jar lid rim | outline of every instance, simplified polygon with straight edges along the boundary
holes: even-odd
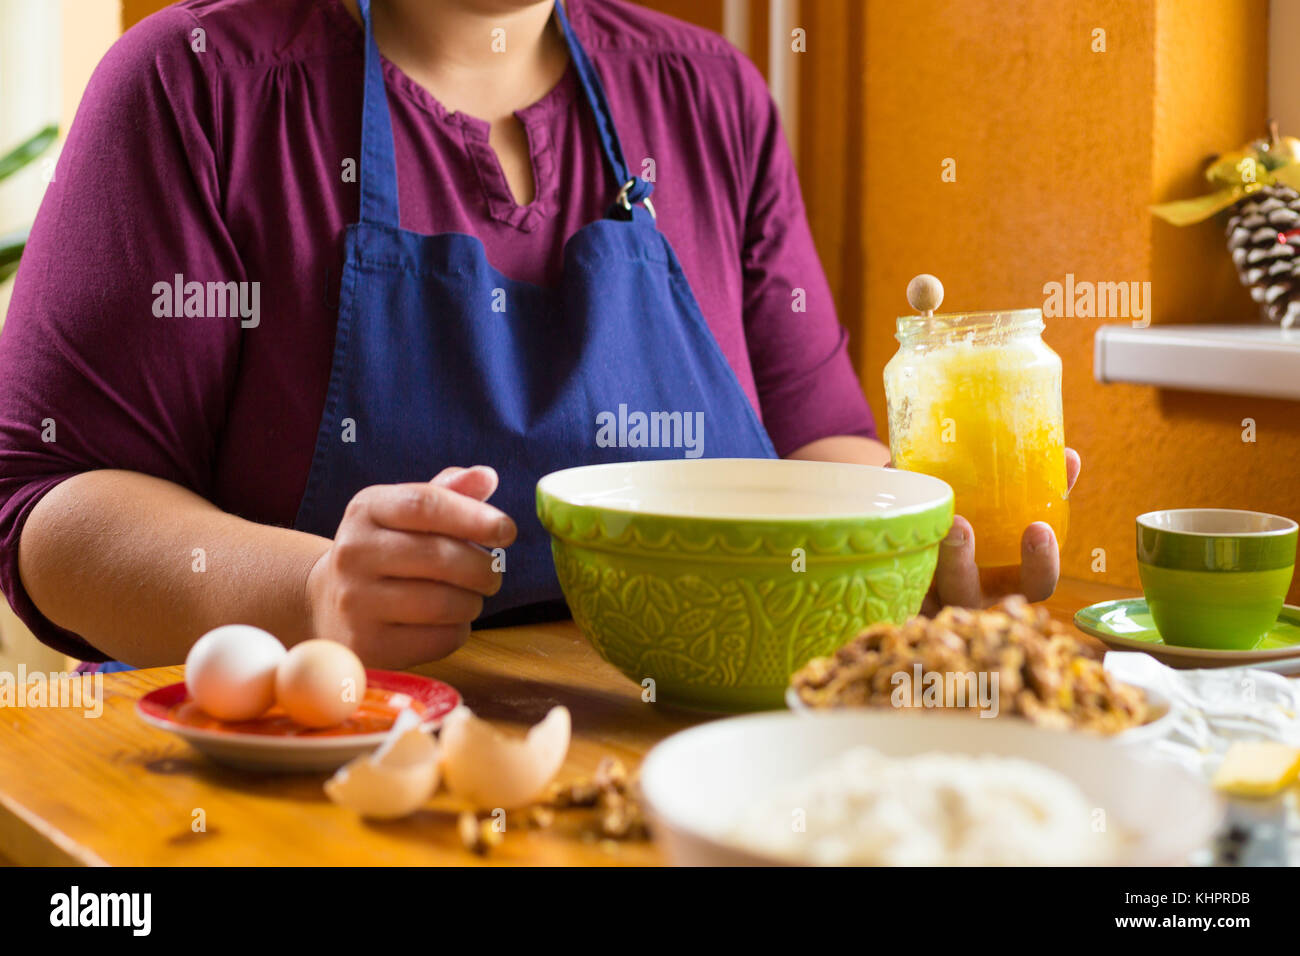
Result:
[[[937,333],[970,332],[988,331],[1000,328],[1004,330],[1041,330],[1045,328],[1041,308],[971,312],[940,313],[930,316],[915,314],[897,317],[897,334],[910,336],[930,331]]]
[[[900,322],[906,320],[928,321],[941,320],[946,324],[951,324],[953,320],[964,319],[981,319],[1003,317],[1025,319],[1031,316],[1042,319],[1042,307],[1005,309],[982,311],[969,311],[946,313],[936,313],[930,316],[914,313],[897,317]]]

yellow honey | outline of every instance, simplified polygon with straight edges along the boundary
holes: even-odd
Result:
[[[969,519],[975,532],[976,561],[982,568],[1020,564],[1020,540],[1025,527],[1034,520],[1048,522],[1063,545],[1068,524],[1060,359],[1041,339],[1043,324],[1039,309],[997,313],[902,317],[898,321],[899,349],[885,369],[891,452],[895,467],[926,473],[947,481],[954,489],[957,513]]]

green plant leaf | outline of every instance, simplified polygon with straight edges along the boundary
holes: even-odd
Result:
[[[57,138],[58,130],[57,125],[49,125],[7,153],[0,157],[0,181],[4,180],[36,159],[50,147]]]
[[[0,236],[0,282],[6,281],[17,269],[19,260],[27,242],[29,233],[29,229],[23,229]]]

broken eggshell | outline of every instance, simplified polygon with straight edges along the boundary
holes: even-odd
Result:
[[[374,753],[358,757],[343,766],[324,785],[325,792],[332,801],[371,819],[395,819],[409,815],[426,803],[436,790],[439,782],[439,750],[437,744],[420,726],[420,718],[411,710],[403,710],[398,716],[387,738]]]
[[[462,705],[446,717],[441,730],[442,772],[452,792],[481,809],[518,809],[537,800],[562,766],[567,754],[571,733],[571,717],[566,707],[556,706],[522,738],[507,736]]]

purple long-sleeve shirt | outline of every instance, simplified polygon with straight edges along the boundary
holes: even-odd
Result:
[[[0,341],[0,588],[41,641],[77,657],[103,659],[86,641],[44,619],[22,588],[17,547],[25,519],[42,495],[70,475],[101,468],[133,469],[186,486],[229,512],[266,524],[291,525],[306,483],[330,370],[345,227],[358,219],[358,186],[350,171],[359,153],[363,33],[339,0],[187,0],[142,21],[109,50],[90,82],[36,221]],[[711,330],[781,455],[835,433],[874,435],[873,420],[846,354],[846,340],[811,240],[796,176],[772,101],[757,70],[718,36],[619,0],[567,0],[573,26],[604,80],[629,167],[654,179],[658,224],[673,245]],[[596,133],[571,67],[553,91],[517,114],[527,132],[537,196],[528,206],[516,206],[481,120],[450,112],[390,63],[384,62],[396,145],[402,226],[421,233],[464,232],[481,238],[491,264],[514,279],[553,284],[566,238],[604,212],[611,200]],[[260,282],[259,321],[159,316],[157,283],[173,283],[179,274],[187,281]]]

